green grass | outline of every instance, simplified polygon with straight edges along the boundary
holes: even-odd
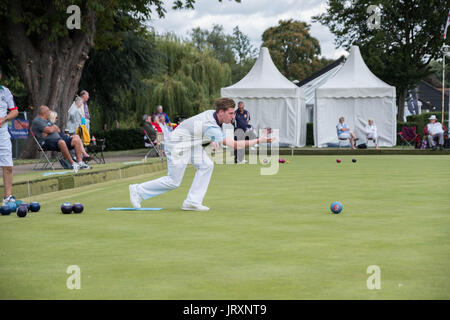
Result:
[[[450,299],[450,165],[450,156],[358,156],[355,164],[351,162],[352,156],[341,156],[342,164],[337,164],[333,156],[286,157],[291,163],[281,166],[277,175],[261,176],[259,165],[216,165],[204,204],[212,208],[209,212],[184,212],[180,208],[190,186],[195,170],[189,167],[180,188],[153,199],[145,201],[142,205],[163,207],[164,211],[143,213],[121,212],[105,212],[106,207],[128,206],[128,184],[149,180],[161,175],[148,175],[44,195],[28,200],[41,201],[42,211],[20,219],[16,216],[0,216],[0,299]],[[66,267],[77,264],[81,269],[81,290],[67,290]],[[381,267],[381,290],[370,290],[366,288],[367,268],[370,264]],[[61,215],[58,208],[63,201],[82,202],[87,210],[80,215]],[[344,207],[342,214],[334,215],[328,211],[331,201],[340,201]]]

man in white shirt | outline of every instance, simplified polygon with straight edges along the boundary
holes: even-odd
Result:
[[[377,128],[373,121],[373,120],[368,119],[368,124],[365,128],[366,133],[367,137],[367,140],[373,140],[376,146],[376,149],[380,149],[378,147],[378,143]]]
[[[429,146],[433,149],[431,150],[436,150],[436,144],[435,139],[438,139],[439,146],[440,150],[443,150],[444,140],[444,130],[442,124],[438,122],[436,117],[437,116],[433,115],[429,118],[430,121],[425,128],[425,134],[427,134],[428,142]]]
[[[212,173],[214,165],[212,161],[203,149],[203,147],[211,144],[214,149],[218,148],[220,143],[236,149],[240,149],[252,146],[259,143],[272,142],[272,138],[268,138],[265,134],[258,139],[235,141],[233,137],[225,137],[221,128],[223,123],[230,124],[235,115],[235,104],[233,100],[229,98],[222,98],[216,101],[216,110],[208,110],[188,119],[183,121],[171,134],[165,145],[165,150],[168,168],[168,175],[154,180],[139,184],[133,184],[129,186],[131,204],[136,208],[140,208],[142,200],[151,198],[177,188],[181,183],[187,164],[191,162],[197,170],[187,197],[182,206],[182,210],[206,211],[210,209],[202,204],[202,202],[207,190]]]

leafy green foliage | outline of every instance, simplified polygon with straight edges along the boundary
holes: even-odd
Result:
[[[97,113],[104,122],[110,126],[118,119],[124,119],[129,120],[131,115],[142,113],[148,101],[142,98],[143,92],[148,89],[142,82],[142,79],[150,74],[158,72],[159,68],[157,64],[158,52],[155,46],[155,37],[150,34],[143,35],[130,32],[123,32],[123,40],[120,47],[109,49],[102,49],[92,50],[90,59],[87,62],[80,83],[80,89],[85,89],[89,91],[92,99],[95,103],[91,106],[92,112]]]
[[[157,39],[157,47],[161,54],[159,63],[163,66],[164,73],[159,76],[151,78],[144,81],[148,86],[152,88],[150,92],[150,108],[149,112],[154,112],[153,108],[160,104],[164,106],[164,110],[170,115],[187,117],[210,108],[213,104],[215,99],[220,96],[220,88],[231,84],[231,72],[229,66],[221,63],[215,58],[211,52],[202,52],[195,49],[191,44],[180,42],[175,36],[168,35]]]
[[[282,74],[291,80],[302,80],[332,61],[322,58],[321,60],[319,56],[321,52],[318,40],[313,37],[309,34],[309,30],[310,26],[304,22],[297,21],[291,19],[287,20],[280,20],[278,26],[271,27],[264,31],[262,38],[264,47],[268,47],[273,61]]]
[[[98,139],[105,139],[108,151],[128,150],[135,149],[144,148],[144,142],[142,130],[139,128],[114,128],[106,131],[100,130],[93,131],[93,135]]]
[[[257,51],[250,42],[248,36],[241,32],[237,25],[233,30],[233,34],[229,35],[225,34],[223,26],[221,25],[214,24],[211,31],[199,28],[199,27],[192,29],[190,34],[191,38],[191,43],[200,51],[205,52],[209,51],[222,63],[227,63],[231,70],[232,83],[234,83],[240,80],[246,75],[253,65]]]
[[[173,119],[177,116],[188,117],[211,107],[220,94],[220,88],[231,84],[231,72],[229,66],[218,61],[210,51],[202,52],[195,49],[191,44],[182,42],[172,35],[168,35],[160,37],[153,35],[144,36],[139,34],[127,33],[120,48],[109,50],[104,49],[94,50],[86,65],[80,87],[89,90],[91,98],[90,107],[93,119],[92,126],[95,130],[100,130],[106,124],[109,129],[118,124],[120,128],[131,128],[139,126],[143,114],[154,114],[157,105],[162,105],[166,113]]]

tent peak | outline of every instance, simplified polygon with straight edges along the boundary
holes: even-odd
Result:
[[[276,67],[270,55],[269,49],[266,47],[261,47],[259,55],[254,65],[247,75],[242,79],[228,88],[249,88],[262,89],[260,88],[276,89],[280,88],[285,89],[296,89],[297,87],[294,83],[287,79]]]

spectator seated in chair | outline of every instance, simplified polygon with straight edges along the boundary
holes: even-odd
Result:
[[[353,132],[353,131],[350,130],[345,122],[345,121],[344,117],[339,117],[339,122],[336,127],[337,129],[338,139],[340,140],[344,140],[349,139],[350,141],[351,147],[352,149],[356,149],[355,145],[355,141],[358,140]]]
[[[146,114],[143,117],[144,122],[143,126],[143,130],[145,131],[147,135],[150,139],[153,144],[157,145],[157,131],[152,124],[151,116],[150,116]],[[147,141],[147,137],[144,137],[146,147],[149,147],[149,141]]]
[[[58,116],[57,112],[53,111],[50,111],[49,118],[49,120],[53,125],[58,126],[56,125],[58,117]],[[85,149],[83,143],[82,144],[82,149],[83,161],[87,161],[91,160],[91,158]],[[69,130],[66,129],[64,133],[59,130],[59,134],[63,140],[66,137],[70,137],[74,134],[71,135]],[[72,149],[70,153],[72,154],[72,157],[74,160],[75,156]],[[44,138],[48,135],[45,133],[43,133],[43,136]]]
[[[428,144],[432,149],[434,151],[437,149],[436,142],[437,139],[438,141],[440,151],[444,149],[444,134],[446,129],[441,123],[437,121],[437,119],[435,115],[433,115],[429,118],[430,122],[425,126],[424,131],[425,135],[427,135]]]
[[[39,108],[38,115],[32,120],[32,129],[39,143],[44,150],[49,151],[58,151],[62,153],[63,157],[69,161],[73,168],[74,173],[77,173],[79,169],[86,169],[91,168],[82,161],[83,150],[84,150],[80,137],[76,135],[72,137],[70,137],[61,132],[58,126],[49,120],[50,116],[50,109],[46,106],[42,106]],[[74,148],[77,162],[73,161],[69,151]]]
[[[367,137],[367,140],[371,140],[374,141],[377,150],[378,148],[379,150],[378,143],[377,128],[373,121],[373,120],[368,119],[368,124],[365,128],[366,133]]]

